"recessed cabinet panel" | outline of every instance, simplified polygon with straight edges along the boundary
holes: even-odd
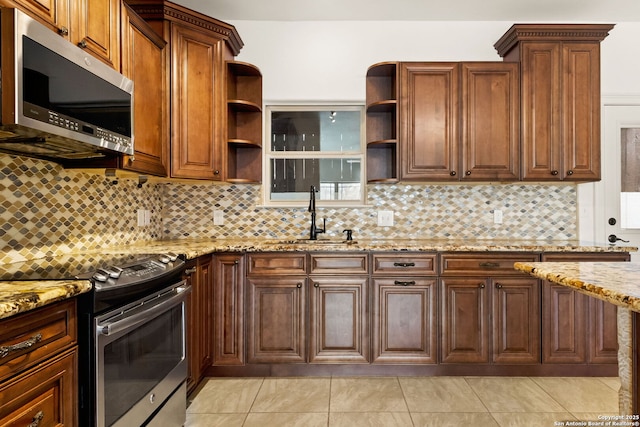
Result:
[[[134,89],[135,145],[134,143],[135,154],[131,156],[123,156],[123,169],[164,177],[168,176],[169,166],[169,117],[167,53],[166,42],[152,30],[150,26],[125,5],[123,9],[122,27],[122,73],[135,82]],[[148,108],[152,104],[156,108]]]
[[[570,71],[563,74],[563,102],[562,106],[563,116],[562,128],[563,132],[564,154],[563,176],[565,180],[584,181],[598,181],[601,175],[600,140],[600,44],[588,43],[564,43],[562,47],[563,62]]]
[[[517,63],[489,63],[462,63],[462,110],[461,151],[462,161],[461,170],[465,173],[459,177],[465,180],[491,180],[514,181],[519,179],[520,130],[519,95],[519,67]]]
[[[220,146],[221,142],[219,104],[215,96],[222,91],[221,83],[222,71],[218,65],[222,56],[223,40],[183,26],[174,24],[172,34],[172,46],[174,58],[173,80],[172,119],[174,126],[172,137],[172,176],[179,178],[198,178],[214,180],[221,180],[222,176]]]
[[[489,363],[489,336],[488,312],[490,305],[489,292],[486,281],[473,279],[441,279],[441,326],[442,330],[441,353],[441,363]]]
[[[426,180],[457,180],[458,167],[459,114],[458,110],[459,94],[459,63],[401,63],[400,138],[402,174],[400,180]]]
[[[494,363],[540,363],[540,281],[535,278],[516,279],[512,278],[504,278],[492,281],[493,303],[492,310],[493,328],[493,354],[492,359]]]
[[[247,346],[249,363],[299,363],[306,362],[306,296],[307,280],[305,276],[300,277],[285,277],[251,278],[247,279],[247,308],[248,320],[247,331],[248,335]]]
[[[368,293],[368,278],[334,277],[311,277],[310,282],[310,332],[309,345],[310,363],[329,362],[355,362],[368,363],[369,342],[367,309]]]
[[[373,284],[372,327],[373,363],[423,363],[432,364],[437,362],[436,281],[432,279],[399,276],[395,278],[373,278]]]
[[[214,307],[211,317],[213,321],[213,365],[241,365],[245,362],[244,355],[245,351],[244,340],[244,259],[242,255],[234,254],[223,254],[214,256],[213,272],[215,276],[213,294],[209,305]]]

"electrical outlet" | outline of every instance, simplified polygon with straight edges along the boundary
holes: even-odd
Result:
[[[138,209],[137,212],[137,226],[140,227],[144,226],[145,224],[145,210],[142,209]]]
[[[224,225],[224,212],[221,210],[214,210],[213,213],[213,221],[214,225],[218,225],[220,226]]]
[[[503,222],[503,214],[501,210],[495,209],[493,212],[493,216],[494,224],[502,224]]]
[[[393,226],[394,224],[394,212],[392,211],[378,211],[378,226]]]

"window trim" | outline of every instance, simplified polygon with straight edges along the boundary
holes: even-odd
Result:
[[[360,199],[356,200],[323,200],[317,199],[316,203],[317,207],[367,207],[366,154],[366,134],[365,129],[366,123],[365,104],[361,102],[321,102],[303,103],[289,102],[285,103],[269,102],[264,105],[264,133],[262,179],[262,188],[261,207],[289,208],[298,208],[307,207],[308,201],[297,201],[293,200],[275,201],[270,199],[271,180],[270,175],[270,160],[279,158],[296,159],[312,158],[321,159],[335,159],[341,157],[358,158],[360,162],[360,182],[361,186]],[[330,112],[334,110],[355,111],[360,111],[360,151],[335,151],[313,152],[271,151],[271,112],[276,111],[325,111]]]

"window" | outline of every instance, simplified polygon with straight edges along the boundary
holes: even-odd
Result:
[[[308,202],[310,187],[314,186],[317,190],[316,199],[319,206],[348,206],[361,205],[365,203],[364,139],[363,135],[364,111],[363,106],[266,106],[268,143],[265,148],[264,204],[268,206],[302,206]]]

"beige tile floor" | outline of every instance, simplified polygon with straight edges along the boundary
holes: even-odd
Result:
[[[602,416],[618,414],[618,378],[532,377],[335,377],[331,378],[208,378],[190,398],[185,427],[283,427],[288,426],[313,427],[317,426],[344,427],[375,426],[385,427],[406,426],[481,426],[533,426],[538,427],[567,425],[566,421],[602,421]]]

